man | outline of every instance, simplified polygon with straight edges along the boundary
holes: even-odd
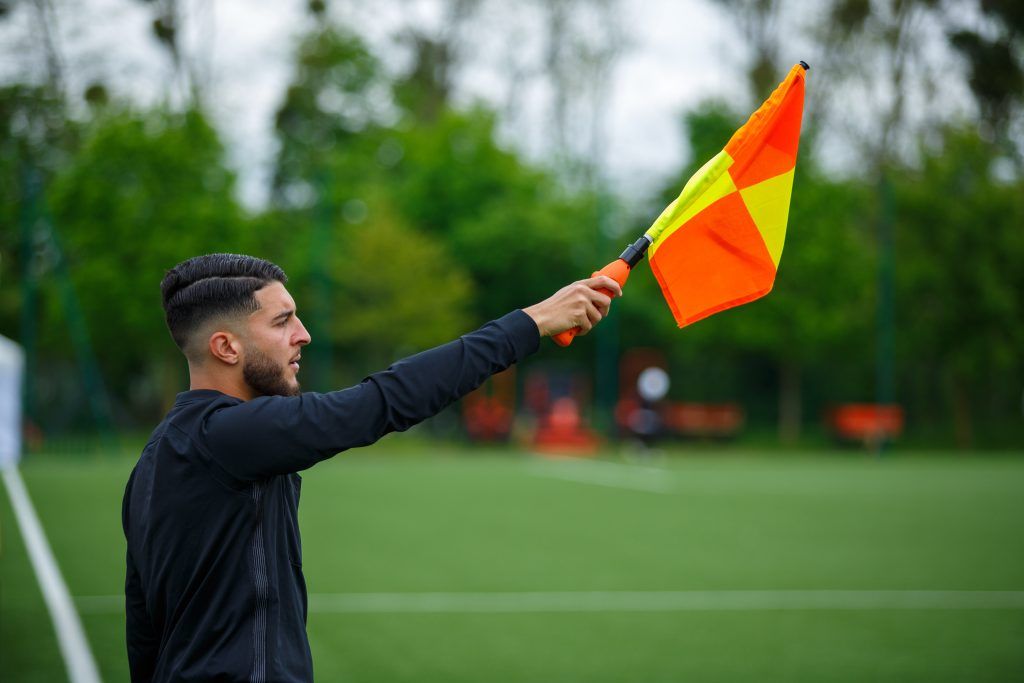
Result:
[[[179,394],[173,408],[153,433],[128,481],[123,503],[123,525],[127,543],[126,599],[128,652],[132,681],[226,681],[279,682],[312,680],[312,663],[305,628],[307,606],[297,515],[301,480],[297,473],[348,448],[368,445],[391,431],[403,431],[437,412],[538,348],[540,339],[579,325],[584,334],[606,315],[611,301],[598,288],[622,295],[618,284],[604,276],[572,283],[541,303],[508,314],[455,341],[408,358],[350,388],[325,394],[301,393],[298,378],[302,347],[311,342],[287,290],[285,273],[273,263],[247,256],[216,254],[191,258],[170,270],[160,285],[169,333],[188,361],[191,390]]]

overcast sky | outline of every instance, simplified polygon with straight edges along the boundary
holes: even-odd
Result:
[[[621,30],[628,44],[610,77],[599,161],[617,194],[628,200],[640,200],[660,186],[686,155],[680,127],[680,113],[711,96],[749,107],[742,76],[746,54],[739,35],[717,6],[705,0],[620,0]],[[229,147],[231,163],[239,173],[241,199],[250,207],[259,207],[265,199],[267,180],[275,149],[271,122],[291,75],[291,57],[297,37],[311,25],[302,0],[180,0],[185,10],[185,48],[200,71],[212,116]],[[152,7],[136,0],[52,0],[68,92],[77,97],[91,81],[103,81],[116,97],[147,105],[166,98],[171,71],[168,57],[151,35]],[[393,38],[402,26],[435,27],[442,23],[442,0],[338,1],[331,4],[335,15],[358,30],[391,71],[401,70],[404,52]],[[514,4],[490,2],[482,18],[474,23],[473,58],[458,74],[457,99],[465,103],[481,97],[499,108],[509,105],[504,101],[509,43]],[[41,70],[42,62],[34,14],[27,3],[21,3],[0,26],[0,77],[7,82]],[[521,88],[523,100],[503,122],[502,141],[543,162],[550,140],[550,121],[543,88]],[[795,37],[785,45],[794,52],[783,56],[787,62],[816,59],[796,38],[801,17],[794,16],[781,23]],[[518,37],[524,53],[538,49],[541,39],[528,33]],[[795,3],[801,13],[814,3]],[[487,49],[504,44],[507,51]]]

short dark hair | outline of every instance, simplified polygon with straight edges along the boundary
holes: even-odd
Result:
[[[282,269],[269,261],[246,255],[218,253],[193,257],[171,268],[161,282],[162,301],[167,325],[174,342],[188,357],[188,345],[193,334],[206,322],[215,317],[248,314],[257,311],[259,306],[254,293],[273,282],[287,283],[287,277]]]

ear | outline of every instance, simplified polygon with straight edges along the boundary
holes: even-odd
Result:
[[[212,334],[209,339],[208,344],[211,355],[215,358],[229,365],[235,365],[239,363],[241,359],[241,342],[234,334],[224,331],[219,331]]]

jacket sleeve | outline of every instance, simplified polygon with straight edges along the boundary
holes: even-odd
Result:
[[[369,376],[356,386],[326,394],[307,393],[294,397],[262,397],[210,412],[202,424],[203,439],[210,449],[210,454],[225,471],[241,480],[257,480],[280,474],[302,470],[345,449],[368,445],[392,431],[403,431],[433,415],[479,386],[484,380],[537,350],[540,336],[533,320],[519,309],[449,343],[398,361],[386,370]]]
[[[151,680],[155,668],[158,655],[159,639],[148,613],[140,577],[135,561],[129,548],[126,553],[125,601],[126,615],[126,640],[131,682],[146,682]],[[130,492],[134,482],[135,473],[133,470],[122,505],[122,525],[127,540],[129,536],[128,511]]]
[[[159,642],[147,612],[138,573],[129,554],[127,558],[127,568],[125,589],[126,609],[126,638],[131,682],[151,681],[157,659]]]

